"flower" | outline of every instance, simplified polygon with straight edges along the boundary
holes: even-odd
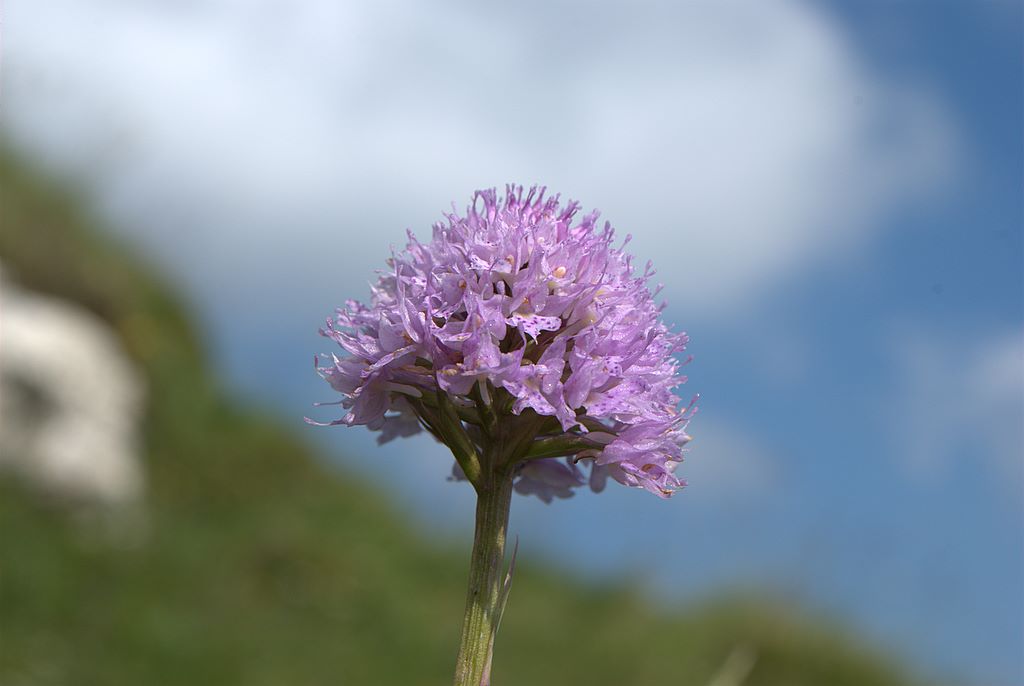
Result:
[[[320,332],[348,353],[317,358],[318,373],[341,395],[345,415],[329,424],[364,425],[380,432],[380,443],[425,429],[454,450],[456,477],[475,479],[482,463],[501,462],[515,468],[515,490],[543,498],[566,497],[586,483],[599,492],[608,478],[666,497],[686,484],[673,474],[683,457],[687,423],[696,411],[694,401],[683,409],[674,389],[685,381],[676,354],[686,350],[687,335],[668,331],[647,282],[654,273],[650,264],[638,275],[624,246],[613,247],[614,230],[606,223],[599,230],[597,211],[578,217],[579,204],[545,196],[545,189],[508,186],[501,200],[494,189],[477,191],[464,216],[454,211],[433,227],[433,239],[424,245],[409,231],[406,249],[393,255],[372,290],[370,307],[350,300]],[[589,480],[580,467],[590,466]]]

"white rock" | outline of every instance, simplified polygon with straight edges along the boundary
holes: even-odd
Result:
[[[145,480],[139,457],[139,424],[142,411],[143,389],[141,378],[126,356],[114,331],[101,319],[74,304],[30,292],[17,287],[0,275],[0,469],[17,473],[45,491],[75,502],[124,505],[140,500]]]

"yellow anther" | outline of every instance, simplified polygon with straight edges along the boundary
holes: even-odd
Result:
[[[566,275],[567,271],[566,266],[559,266],[554,270],[553,275],[557,278],[562,278]]]

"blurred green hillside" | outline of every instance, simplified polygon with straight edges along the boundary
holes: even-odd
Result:
[[[21,285],[77,301],[113,325],[147,379],[145,462],[149,483],[146,505],[131,533],[111,533],[109,523],[38,497],[12,478],[0,478],[0,685],[61,684],[117,686],[171,685],[450,684],[463,605],[468,545],[445,549],[416,538],[389,506],[386,495],[323,463],[299,436],[302,427],[283,428],[274,418],[256,414],[218,388],[182,306],[139,260],[95,227],[77,200],[0,154],[0,259]],[[675,684],[708,686],[729,657],[756,656],[745,685],[883,686],[909,683],[902,670],[837,628],[801,618],[794,609],[741,599],[716,602],[680,615],[660,612],[628,588],[576,585],[564,576],[522,560],[498,643],[494,679],[498,686]]]

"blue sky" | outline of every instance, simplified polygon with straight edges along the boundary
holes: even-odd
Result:
[[[145,248],[187,293],[228,381],[240,399],[271,406],[298,425],[310,402],[330,396],[312,372],[311,355],[328,348],[314,330],[336,303],[365,294],[365,283],[407,226],[423,235],[453,199],[462,205],[473,188],[513,180],[542,182],[603,211],[643,258],[654,258],[670,304],[667,317],[693,336],[690,388],[703,396],[691,458],[681,470],[692,486],[668,503],[620,488],[547,506],[521,498],[512,515],[525,555],[552,560],[579,576],[627,574],[683,600],[734,587],[764,587],[851,622],[879,641],[890,641],[930,672],[952,670],[981,685],[1024,682],[1024,520],[1022,511],[1024,282],[1022,278],[1022,16],[1018,2],[713,3],[543,4],[507,11],[454,4],[302,2],[134,3],[12,0],[7,6],[1,118],[4,133],[27,153],[87,188],[118,231]],[[470,493],[442,480],[450,464],[440,448],[416,439],[380,450],[362,430],[309,431],[342,463],[393,489],[426,534],[449,539],[469,527]]]

